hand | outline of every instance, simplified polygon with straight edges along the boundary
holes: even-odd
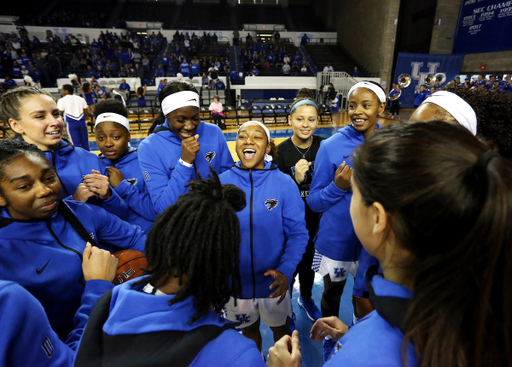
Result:
[[[347,190],[351,188],[350,179],[352,175],[352,169],[351,167],[347,165],[345,161],[342,161],[344,162],[340,165],[336,171],[334,181],[336,186],[342,190]]]
[[[301,159],[296,163],[295,168],[295,175],[294,177],[297,183],[300,184],[305,180],[305,177],[306,173],[311,165],[311,162],[309,162],[305,159]]]
[[[193,164],[195,157],[196,153],[200,150],[200,145],[198,141],[199,135],[196,134],[195,136],[182,140],[182,160],[190,164]]]
[[[280,297],[277,303],[278,306],[284,299],[289,286],[289,283],[285,275],[280,272],[276,270],[267,270],[264,274],[264,276],[271,276],[275,281],[269,286],[270,291],[276,287],[278,288],[268,297],[271,298],[275,298]]]
[[[96,196],[96,194],[88,189],[88,188],[84,183],[80,183],[75,192],[73,196],[73,200],[78,201],[85,203],[90,197],[95,196]]]
[[[323,340],[327,336],[332,336],[333,341],[337,341],[346,334],[348,330],[348,326],[341,321],[338,317],[332,316],[318,319],[314,324],[312,328],[310,333],[310,337],[313,341],[318,342]]]
[[[99,171],[92,169],[92,174],[86,175],[84,178],[84,182],[89,190],[96,194],[102,200],[106,200],[110,198],[112,194],[111,190],[109,186],[109,180],[107,176],[102,175]]]
[[[267,367],[300,367],[302,362],[301,350],[299,340],[299,334],[296,329],[291,336],[286,335],[276,342],[274,346],[269,349],[269,353],[267,357]]]
[[[85,281],[94,280],[105,280],[109,282],[112,282],[116,274],[118,263],[118,259],[108,251],[97,248],[99,247],[94,247],[88,242],[83,253],[83,263],[82,265]]]
[[[120,170],[114,167],[107,167],[108,175],[108,179],[111,186],[115,188],[124,180],[124,176]]]

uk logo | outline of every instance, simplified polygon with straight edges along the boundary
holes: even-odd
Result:
[[[46,354],[48,358],[51,358],[54,352],[54,347],[52,343],[48,337],[46,337],[41,345]]]
[[[148,172],[146,171],[144,171],[143,174],[145,181],[149,181],[150,180],[150,176]]]
[[[236,314],[235,316],[238,323],[242,324],[249,323],[250,321],[250,315],[246,314]]]
[[[421,71],[422,68],[424,64],[423,62],[412,62],[411,65],[412,69],[411,74],[411,78],[418,81],[418,88],[425,83],[425,77],[430,74],[434,75],[440,71],[436,70],[440,67],[440,62],[429,62],[427,63],[428,71]]]
[[[278,200],[276,199],[268,199],[265,201],[265,205],[269,211],[270,211],[276,207],[277,207],[278,203]]]
[[[335,279],[336,278],[343,278],[345,276],[346,272],[347,271],[343,268],[334,268]]]
[[[208,162],[210,165],[211,163],[215,157],[216,155],[217,154],[213,151],[214,152],[209,152],[205,154],[205,158]]]

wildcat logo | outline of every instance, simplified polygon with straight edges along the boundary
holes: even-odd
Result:
[[[265,201],[265,205],[269,211],[270,211],[276,207],[277,207],[278,203],[278,200],[274,199],[268,199]]]
[[[205,158],[208,162],[210,165],[214,158],[215,158],[216,154],[215,152],[209,152],[205,154]]]
[[[346,270],[343,268],[334,268],[335,279],[336,278],[341,278],[345,276],[346,274]]]
[[[237,314],[235,315],[237,322],[239,322],[241,324],[249,323],[250,321],[250,315],[244,314]]]
[[[131,178],[133,179],[127,179],[125,180],[133,186],[134,186],[137,184],[138,180],[135,178]]]

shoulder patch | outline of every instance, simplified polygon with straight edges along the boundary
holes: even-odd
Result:
[[[150,180],[150,176],[148,172],[146,171],[144,171],[143,174],[145,181],[146,181]]]
[[[127,179],[125,180],[133,186],[135,186],[136,185],[138,180],[135,178],[130,178],[132,179]]]
[[[276,207],[277,207],[278,203],[278,200],[276,199],[268,199],[265,201],[265,205],[269,211],[270,211]]]
[[[205,154],[205,159],[209,162],[207,163],[211,163],[215,157],[216,155],[217,154],[213,151],[211,152],[209,152]]]

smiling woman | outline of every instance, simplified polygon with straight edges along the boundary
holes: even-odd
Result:
[[[158,97],[163,111],[157,116],[150,129],[150,135],[140,143],[138,150],[140,166],[155,209],[159,213],[176,201],[179,196],[187,192],[185,185],[196,178],[196,171],[203,177],[207,177],[211,167],[219,174],[229,169],[234,162],[220,127],[200,121],[199,114],[199,96],[196,89],[190,83],[175,81],[167,84],[160,92]]]

